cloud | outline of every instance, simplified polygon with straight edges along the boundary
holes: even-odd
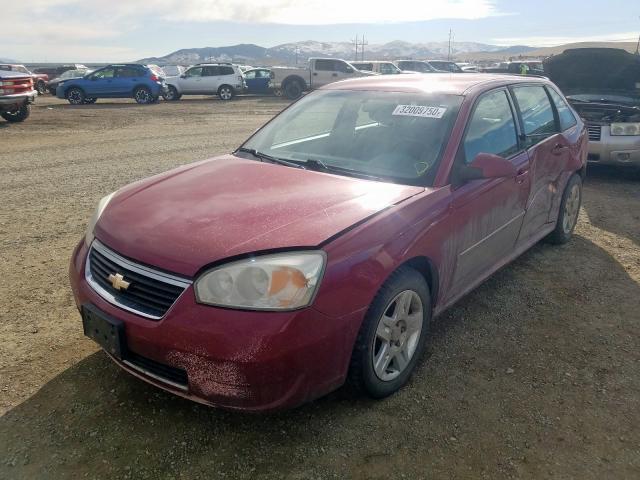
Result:
[[[533,36],[492,38],[493,43],[500,45],[524,45],[545,47],[548,46],[556,46],[570,43],[587,42],[634,42],[638,40],[638,32],[622,32],[622,33],[599,35],[581,36]]]
[[[425,0],[406,0],[395,8],[388,0],[308,0],[304,1],[294,0],[276,0],[268,3],[258,0],[245,0],[241,2],[228,2],[216,0],[176,0],[176,6],[166,18],[172,20],[201,22],[206,21],[228,21],[298,25],[319,25],[361,23],[389,23],[430,20],[447,18],[466,19],[475,19],[484,18],[500,14],[492,0],[442,0],[436,3]],[[164,0],[165,5],[172,0]]]

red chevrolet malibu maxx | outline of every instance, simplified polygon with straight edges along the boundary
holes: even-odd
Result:
[[[265,410],[295,406],[332,391],[347,382],[369,396],[381,399],[405,385],[428,341],[430,320],[542,238],[558,244],[569,240],[578,218],[587,149],[584,125],[555,86],[546,79],[514,76],[429,74],[366,78],[330,84],[289,106],[232,154],[192,164],[124,187],[101,200],[83,239],[74,251],[70,269],[71,282],[86,334],[95,340],[121,368],[154,385],[202,403],[236,409]]]

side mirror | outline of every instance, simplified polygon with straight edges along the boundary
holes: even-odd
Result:
[[[477,179],[500,178],[515,178],[517,174],[517,169],[511,162],[500,156],[488,153],[479,153],[470,164],[462,168],[460,173],[463,180],[467,181]]]
[[[97,77],[93,76],[92,76],[88,78],[92,81],[96,81],[97,79]]]
[[[349,67],[350,66],[345,66],[345,73],[352,73],[354,72],[353,68]]]
[[[180,78],[184,79],[188,77],[187,76],[186,74],[182,74],[181,73]]]

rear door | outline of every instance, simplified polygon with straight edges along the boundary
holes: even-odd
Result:
[[[116,69],[113,81],[114,92],[118,95],[127,96],[132,94],[134,87],[140,84],[144,77],[143,69],[132,66],[123,66]]]
[[[216,93],[220,85],[220,66],[204,66],[202,72],[202,79],[200,85],[202,89],[196,93],[208,94],[212,94]]]
[[[529,166],[528,157],[519,140],[519,130],[512,100],[506,87],[485,93],[478,98],[471,114],[464,137],[456,157],[455,171],[471,163],[479,153],[489,153],[501,156],[512,162],[518,172],[516,178],[479,179],[467,182],[453,190],[451,203],[452,217],[456,223],[453,234],[446,247],[456,259],[453,276],[448,291],[447,299],[460,295],[495,270],[514,250],[523,221],[530,189]]]
[[[527,211],[518,243],[523,244],[529,243],[540,236],[543,231],[551,225],[553,208],[558,203],[561,195],[560,186],[561,175],[569,162],[569,140],[560,132],[558,115],[544,84],[516,85],[511,88],[521,122],[525,147],[529,154],[531,175],[531,191],[527,207]]]
[[[318,59],[314,61],[314,65],[312,71],[312,84],[314,88],[317,88],[335,81],[338,79],[338,75],[335,69],[335,61],[330,59]]]

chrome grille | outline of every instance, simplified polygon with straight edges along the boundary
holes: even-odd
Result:
[[[587,128],[588,133],[588,137],[590,141],[600,141],[601,139],[601,131],[602,127],[599,125],[588,125]]]
[[[85,277],[94,290],[103,298],[113,304],[144,317],[156,320],[162,318],[186,288],[192,283],[188,280],[138,264],[119,255],[95,240],[90,249],[85,270]],[[129,285],[126,289],[115,289],[108,276],[120,274]]]

